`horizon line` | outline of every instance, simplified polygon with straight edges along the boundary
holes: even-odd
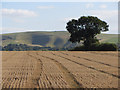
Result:
[[[1,32],[0,34],[11,34],[18,33],[22,33],[35,32],[66,32],[70,33],[68,31],[64,31],[60,30],[62,31],[23,31],[13,32],[9,32],[3,33]],[[102,32],[99,34],[120,34],[120,33],[108,33]]]

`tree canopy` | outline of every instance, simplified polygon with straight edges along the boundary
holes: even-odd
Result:
[[[81,17],[77,20],[73,19],[67,23],[67,24],[66,28],[71,35],[70,34],[70,38],[69,40],[74,43],[76,42],[80,43],[78,42],[83,41],[85,46],[89,46],[94,43],[99,42],[97,38],[96,39],[96,35],[102,33],[100,32],[108,31],[109,24],[108,26],[106,22],[101,20],[96,17],[92,16],[83,16]]]

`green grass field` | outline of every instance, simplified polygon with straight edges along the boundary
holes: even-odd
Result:
[[[97,34],[98,39],[102,39],[99,41],[103,42],[114,43],[118,43],[118,34],[99,34],[98,36]]]

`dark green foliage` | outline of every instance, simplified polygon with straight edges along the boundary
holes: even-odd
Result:
[[[85,46],[83,45],[81,46],[79,46],[69,50],[70,51],[86,51],[85,48]]]
[[[27,51],[29,49],[30,51],[30,47],[29,47],[25,44],[18,44],[20,45],[16,44],[8,44],[8,45],[3,47],[2,50],[5,51]]]
[[[2,36],[2,40],[12,39],[12,37],[6,36]]]
[[[118,49],[120,52],[120,43],[118,43]]]
[[[48,47],[43,47],[33,46],[29,46],[25,44],[8,44],[8,45],[3,47],[2,50],[3,51],[33,51],[44,50],[48,50],[52,48]]]
[[[71,50],[80,51],[78,50],[85,51],[115,51],[117,50],[117,46],[116,44],[108,43],[104,43],[100,44],[98,38],[97,40],[96,35],[101,33],[103,31],[108,31],[108,26],[106,22],[99,19],[97,17],[89,16],[87,17],[83,16],[77,20],[73,19],[72,20],[68,22],[66,27],[68,31],[71,35],[69,40],[73,43],[79,42],[83,41],[83,45],[75,48]]]
[[[69,49],[67,48],[57,48],[45,47],[33,46],[29,46],[25,44],[8,44],[7,46],[1,47],[2,49],[2,51],[64,51]]]
[[[109,51],[116,51],[117,49],[117,45],[112,43],[103,43],[99,45],[100,50]]]
[[[0,46],[0,51],[2,51],[2,46]]]
[[[69,51],[117,51],[117,45],[112,43],[102,43],[100,44],[92,44],[91,46],[87,47],[83,45],[78,47],[76,47]]]
[[[102,21],[96,17],[90,16],[87,17],[83,16],[77,20],[73,19],[72,20],[68,22],[66,27],[68,31],[71,35],[69,40],[74,43],[78,42],[79,43],[81,41],[85,42],[84,43],[83,42],[84,46],[87,46],[85,47],[90,46],[94,43],[95,43],[99,42],[96,37],[96,35],[101,33],[101,31],[108,31],[108,26],[106,22],[104,21]]]

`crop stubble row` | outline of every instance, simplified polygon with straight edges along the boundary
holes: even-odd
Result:
[[[77,87],[98,88],[117,88],[118,86],[118,62],[118,58],[116,52],[111,55],[111,52],[101,52],[100,54],[97,52],[79,52],[59,51],[15,51],[11,52],[7,51],[9,52],[2,52],[2,78],[2,87],[5,88],[73,88]]]

